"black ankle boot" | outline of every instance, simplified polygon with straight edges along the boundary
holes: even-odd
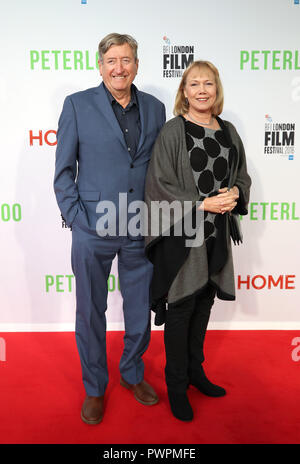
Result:
[[[190,375],[190,380],[189,384],[194,386],[202,393],[208,396],[215,397],[220,397],[225,395],[227,391],[223,388],[210,382],[206,376],[202,367],[196,372],[192,372],[194,373]]]
[[[184,421],[191,421],[193,418],[193,411],[188,399],[187,395],[185,392],[181,393],[179,393],[173,390],[168,390],[168,396],[170,404],[171,409],[174,416],[178,419]]]

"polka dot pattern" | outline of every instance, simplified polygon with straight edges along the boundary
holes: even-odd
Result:
[[[229,148],[230,145],[228,140],[226,138],[223,131],[221,130],[217,130],[215,133],[215,137],[218,143],[222,146],[226,148]]]
[[[208,156],[206,153],[206,151],[198,147],[196,147],[191,150],[190,156],[190,160],[193,171],[200,172],[204,170],[207,164],[208,160]]]
[[[215,158],[219,155],[221,150],[220,147],[220,146],[217,141],[210,137],[205,137],[203,141],[203,144],[206,151],[208,155],[214,158]]]
[[[209,170],[204,170],[199,176],[198,181],[198,185],[199,191],[205,194],[207,194],[213,190],[214,186],[214,178],[213,173]]]
[[[188,133],[193,137],[200,139],[204,138],[205,134],[205,130],[204,127],[199,126],[191,123],[189,126],[189,128]]]
[[[188,150],[191,165],[197,189],[202,202],[206,197],[211,197],[217,194],[220,188],[227,187],[228,183],[230,167],[235,155],[234,148],[230,147],[229,143],[223,131],[206,128],[185,120],[187,150]],[[217,233],[220,215],[205,211],[204,218],[204,235],[208,251],[212,249]]]
[[[188,134],[186,136],[186,142],[188,151],[189,151],[193,148],[194,144],[194,141],[192,137]]]
[[[218,157],[215,162],[213,166],[213,173],[217,181],[222,181],[224,178],[226,174],[228,165],[227,160],[223,157]]]

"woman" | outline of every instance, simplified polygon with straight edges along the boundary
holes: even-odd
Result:
[[[218,71],[214,65],[207,61],[196,61],[185,70],[177,93],[174,111],[175,117],[165,124],[155,144],[146,179],[146,200],[149,214],[148,223],[153,226],[157,220],[159,233],[150,233],[146,238],[146,254],[154,266],[151,290],[152,298],[152,308],[156,313],[155,324],[165,323],[164,334],[166,357],[165,375],[171,409],[176,418],[189,422],[193,417],[193,411],[187,396],[187,387],[192,385],[205,395],[217,397],[225,395],[225,389],[208,381],[202,366],[204,360],[203,345],[211,310],[215,296],[223,300],[235,300],[234,275],[231,249],[232,221],[235,215],[246,215],[251,181],[247,169],[243,144],[234,126],[218,116],[223,110],[223,91]],[[167,233],[153,206],[165,201],[169,204],[176,200],[182,205],[188,202],[191,206],[189,214],[184,211],[180,217],[172,218]],[[202,220],[196,237],[203,231],[204,239],[196,245],[195,239],[193,246],[187,246],[187,235],[183,226],[189,219],[194,221],[202,211]],[[179,235],[174,229],[181,223],[183,233]]]

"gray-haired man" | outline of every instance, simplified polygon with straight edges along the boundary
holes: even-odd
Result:
[[[118,268],[125,326],[124,349],[120,362],[121,385],[132,391],[139,402],[146,405],[157,404],[158,398],[152,387],[144,381],[144,367],[142,356],[149,345],[150,331],[149,288],[152,275],[152,266],[145,257],[143,236],[134,237],[128,232],[123,234],[116,223],[117,234],[104,236],[95,230],[99,216],[95,210],[99,201],[112,201],[116,208],[116,217],[128,217],[128,204],[119,205],[119,193],[127,194],[128,203],[144,199],[144,187],[146,171],[154,142],[165,121],[165,109],[163,104],[154,97],[138,90],[132,83],[138,71],[137,43],[130,35],[110,34],[99,43],[99,67],[103,82],[97,87],[73,94],[66,98],[60,119],[57,136],[56,167],[54,185],[58,204],[67,225],[72,226],[72,265],[76,281],[76,339],[79,352],[86,395],[81,412],[82,420],[89,424],[96,424],[102,421],[104,396],[108,381],[106,354],[106,333],[107,283],[113,259],[118,255]]]

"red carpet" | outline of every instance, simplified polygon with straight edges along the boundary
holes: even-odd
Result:
[[[190,423],[183,423],[173,418],[169,409],[163,375],[164,357],[162,332],[153,332],[150,346],[144,358],[146,367],[146,379],[153,385],[160,397],[160,403],[152,407],[147,407],[136,402],[129,392],[119,385],[118,363],[121,355],[123,332],[109,332],[107,337],[110,380],[105,402],[106,410],[103,422],[97,426],[88,426],[80,420],[81,405],[85,395],[81,380],[80,366],[73,333],[10,333],[0,334],[6,345],[6,361],[0,361],[0,443],[49,444],[57,443],[160,444],[265,444],[300,443],[300,361],[292,360],[292,340],[299,335],[296,331],[208,331],[206,342],[206,370],[210,379],[226,388],[228,393],[224,398],[207,398],[191,387],[189,391],[189,397],[194,410],[194,420]]]

